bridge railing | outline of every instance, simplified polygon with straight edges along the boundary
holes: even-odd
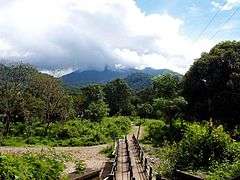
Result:
[[[126,147],[127,157],[128,169],[130,176],[130,180],[134,180],[135,178],[133,174],[133,168],[132,164],[133,160],[131,158],[130,150],[129,149],[129,145],[128,140],[126,135],[125,140]]]
[[[119,149],[119,141],[118,139],[115,143],[115,146],[113,154],[115,155],[114,158],[114,160],[112,166],[111,172],[106,179],[108,180],[112,180],[116,179],[116,174],[118,163]]]
[[[135,149],[137,150],[138,158],[139,158],[141,163],[146,176],[147,176],[148,180],[154,180],[152,179],[158,180],[162,180],[161,175],[158,174],[154,172],[151,164],[148,159],[139,143],[139,142],[134,134],[133,134],[132,138],[134,145]]]

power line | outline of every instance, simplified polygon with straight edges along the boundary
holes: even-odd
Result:
[[[199,35],[196,40],[197,42],[199,40],[201,36],[205,33],[208,28],[213,22],[217,16],[223,9],[224,7],[227,3],[227,1],[221,6],[222,7],[218,9],[218,10],[210,20],[199,34]]]
[[[233,17],[238,11],[240,8],[239,6],[238,8],[236,8],[234,12],[230,15],[222,25],[223,28]],[[211,37],[210,40],[214,39],[219,32],[221,32],[221,29],[217,30]]]

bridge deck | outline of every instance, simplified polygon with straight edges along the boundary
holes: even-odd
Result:
[[[119,150],[118,159],[116,175],[116,180],[130,180],[130,172],[128,171],[129,167],[129,165],[127,159],[127,151],[126,147],[125,140],[121,139],[119,142]],[[130,153],[129,153],[131,161],[133,173],[133,178],[134,176],[136,180],[145,180],[147,179],[143,170],[143,168],[139,159],[137,155],[137,152],[135,148],[132,140],[130,136],[129,136],[128,140],[129,150]]]

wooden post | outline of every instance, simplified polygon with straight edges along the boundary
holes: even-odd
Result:
[[[149,174],[149,180],[152,180],[152,167],[150,165]]]
[[[141,165],[143,163],[144,153],[145,152],[141,151],[141,155],[140,157]]]
[[[133,176],[132,165],[131,167],[130,165],[130,180]]]
[[[147,158],[145,158],[144,165],[144,170],[146,173],[147,169]]]

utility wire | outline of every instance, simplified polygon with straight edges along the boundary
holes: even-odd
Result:
[[[222,25],[223,28],[231,19],[232,19],[235,14],[239,11],[240,7],[239,7],[234,10],[234,11],[226,20]],[[210,40],[214,39],[219,32],[221,32],[221,29],[217,30],[211,37]]]
[[[214,21],[218,14],[222,11],[224,7],[227,3],[227,1],[221,6],[222,7],[218,9],[218,10],[210,20],[199,34],[196,40],[197,42],[199,40],[202,35],[206,32],[208,28]]]

